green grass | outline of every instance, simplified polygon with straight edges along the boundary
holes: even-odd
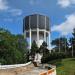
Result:
[[[75,58],[69,58],[67,59],[57,60],[49,62],[50,63],[55,64],[57,67],[57,75],[75,75]]]

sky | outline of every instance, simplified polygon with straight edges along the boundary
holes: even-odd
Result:
[[[23,18],[28,15],[35,14],[40,14],[48,16],[50,20],[51,37],[52,40],[61,36],[71,37],[72,36],[71,32],[72,34],[74,27],[75,29],[75,0],[0,0],[0,27],[2,28],[9,29],[7,30],[11,31],[12,34],[22,34],[23,32]]]

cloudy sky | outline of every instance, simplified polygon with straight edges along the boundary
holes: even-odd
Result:
[[[38,13],[38,14],[42,14],[48,16],[50,19],[51,34],[51,38],[54,39],[60,36],[66,36],[70,37],[73,30],[74,27],[75,29],[75,0],[0,0],[0,27],[5,28],[11,31],[12,33],[17,34],[24,33],[22,32],[23,22],[23,18],[28,15]]]

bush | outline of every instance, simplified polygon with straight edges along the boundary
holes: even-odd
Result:
[[[46,55],[42,57],[41,62],[44,63],[48,62],[50,59],[49,60],[50,54],[46,54]]]
[[[27,42],[25,38],[24,40],[24,36],[20,34],[16,35],[12,34],[7,30],[3,29],[0,28],[0,63],[3,64],[7,64],[5,65],[10,64],[19,64],[28,62],[28,58],[29,58],[27,54],[28,51],[27,46],[28,48],[28,43]]]
[[[48,63],[48,62],[53,60],[66,58],[66,55],[63,53],[48,53],[50,54],[46,54],[46,55],[42,57],[41,62],[44,63]]]
[[[2,58],[1,60],[0,58],[0,63],[1,65],[6,64],[6,60]]]

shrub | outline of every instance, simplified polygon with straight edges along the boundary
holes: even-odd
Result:
[[[6,64],[6,60],[2,58],[1,60],[0,58],[0,63],[1,65]]]
[[[65,53],[48,53],[50,54],[46,54],[46,55],[42,57],[41,62],[44,63],[48,63],[48,62],[53,60],[66,58],[66,57]]]

